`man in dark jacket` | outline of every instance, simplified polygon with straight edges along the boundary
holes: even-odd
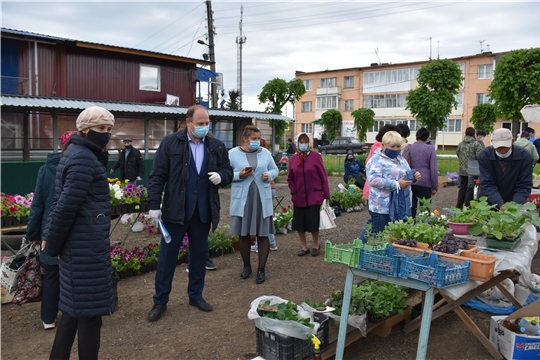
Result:
[[[123,141],[125,148],[121,152],[118,160],[113,166],[110,170],[111,175],[116,169],[121,168],[121,176],[123,180],[128,179],[133,183],[136,184],[137,181],[141,181],[144,175],[145,169],[143,159],[140,151],[132,146],[132,138],[125,138]]]
[[[162,218],[163,224],[172,237],[168,244],[162,236],[160,253],[155,283],[154,305],[148,316],[149,321],[158,320],[166,309],[171,291],[177,256],[183,237],[187,232],[189,239],[190,255],[188,288],[189,304],[203,311],[211,311],[212,307],[202,297],[206,271],[205,267],[208,251],[208,236],[210,228],[214,231],[217,227],[220,216],[220,206],[218,186],[227,186],[232,182],[233,174],[225,144],[216,138],[208,136],[209,116],[208,111],[200,105],[194,105],[189,108],[186,115],[186,128],[164,137],[155,155],[148,185],[150,216],[155,219]],[[161,207],[162,192],[165,186],[165,191]]]
[[[475,139],[475,129],[471,127],[468,127],[465,132],[465,136],[462,142],[459,143],[456,154],[459,160],[459,188],[458,199],[456,207],[461,208],[464,206],[469,206],[474,194],[473,195],[474,189],[472,181],[468,181],[470,176],[468,166],[469,161],[473,161],[477,160],[478,154],[482,151],[483,146],[479,141]]]
[[[513,146],[513,138],[509,129],[502,128],[494,131],[492,135],[492,146],[488,146],[479,153],[478,159],[480,174],[480,196],[487,196],[489,204],[496,205],[500,210],[506,202],[514,201],[519,204],[524,204],[531,192],[532,186],[532,173],[531,168],[533,160],[531,155],[528,151],[521,147]]]

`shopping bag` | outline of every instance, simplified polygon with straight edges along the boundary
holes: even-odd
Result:
[[[327,201],[325,199],[321,207],[320,216],[320,221],[319,230],[323,230],[335,228],[336,226],[335,221],[334,223],[335,214],[333,218],[333,216]]]
[[[34,243],[31,245],[31,249],[22,267],[19,271],[20,273],[14,294],[12,302],[21,305],[28,302],[37,301],[41,300],[42,280],[44,272],[44,269],[39,260],[39,255],[40,243]]]
[[[27,257],[33,248],[31,243],[23,243],[19,251],[15,255],[5,258],[1,266],[1,270],[0,283],[10,294],[14,291],[19,279],[20,274],[20,270],[22,269]]]

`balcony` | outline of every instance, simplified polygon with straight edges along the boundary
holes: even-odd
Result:
[[[1,94],[22,95],[29,95],[29,78],[14,77],[6,76],[1,76]]]
[[[341,95],[342,89],[341,87],[326,87],[324,88],[317,88],[316,90],[316,94],[317,96],[328,95]]]

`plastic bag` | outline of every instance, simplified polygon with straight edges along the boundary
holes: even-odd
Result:
[[[367,329],[366,314],[360,315],[353,314],[349,314],[347,324],[358,329],[363,337],[367,337]],[[335,319],[339,324],[341,317],[331,312],[325,312],[324,314],[330,318]],[[300,305],[306,309],[306,310],[314,312],[316,310],[304,303]],[[328,306],[331,301],[331,299],[326,299],[328,300],[324,303]]]
[[[271,305],[286,303],[289,301],[276,296],[261,296],[254,300],[251,304],[248,314],[249,319],[255,320],[255,324],[260,330],[274,332],[283,335],[293,337],[304,340],[306,340],[308,334],[316,334],[320,325],[320,324],[314,321],[312,313],[297,305],[298,313],[298,317],[303,318],[309,318],[311,324],[315,324],[313,329],[309,327],[292,320],[278,320],[259,316],[257,310],[259,306],[269,300]]]

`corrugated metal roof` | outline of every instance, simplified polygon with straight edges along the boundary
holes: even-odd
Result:
[[[175,58],[179,60],[183,59],[190,60],[189,62],[194,62],[199,64],[206,65],[212,64],[212,62],[200,59],[186,57],[170,54],[163,53],[140,49],[124,47],[120,46],[98,43],[84,41],[73,39],[54,36],[19,30],[15,29],[10,29],[2,27],[0,32],[4,33],[24,37],[29,37],[36,38],[44,40],[48,40],[70,42],[76,42],[86,44],[96,45],[101,46],[105,46],[114,49],[136,50],[137,51],[147,53],[151,58],[154,55],[166,55]]]
[[[114,113],[123,114],[148,114],[170,116],[186,115],[188,107],[179,107],[160,104],[117,102],[98,100],[72,99],[64,98],[11,95],[1,95],[1,102],[2,112],[8,109],[13,110],[44,111],[56,110],[60,112],[68,112],[73,113],[81,111],[91,106],[100,106]],[[262,120],[282,120],[292,122],[296,120],[282,115],[262,112],[244,111],[213,109],[209,109],[209,115],[214,118],[222,119],[239,118],[256,118]]]

